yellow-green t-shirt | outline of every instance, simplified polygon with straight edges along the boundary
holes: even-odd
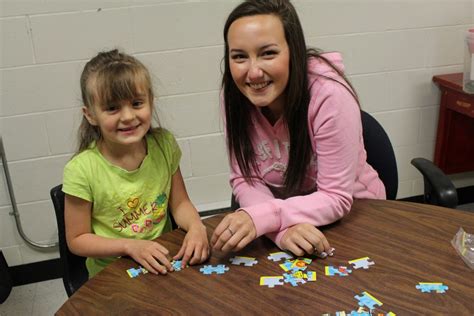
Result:
[[[110,238],[127,238],[153,240],[163,233],[171,230],[171,224],[167,210],[171,184],[171,178],[178,168],[181,156],[181,152],[172,134],[164,129],[158,129],[146,136],[147,146],[147,154],[139,168],[133,171],[128,171],[112,164],[104,158],[95,145],[77,155],[67,163],[64,170],[63,191],[67,194],[92,202],[91,223],[91,230],[94,234]],[[95,275],[116,258],[110,257],[106,258],[87,258],[86,263],[90,278]]]

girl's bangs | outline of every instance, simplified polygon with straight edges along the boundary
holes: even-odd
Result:
[[[130,100],[147,95],[149,98],[150,82],[146,73],[143,69],[138,68],[131,65],[123,64],[116,64],[98,73],[96,80],[96,93],[99,105],[105,107],[112,103],[124,100]]]

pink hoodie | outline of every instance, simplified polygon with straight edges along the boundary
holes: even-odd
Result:
[[[309,223],[316,226],[320,226],[332,223],[340,219],[350,211],[354,198],[385,199],[385,188],[377,173],[366,161],[366,153],[363,142],[360,109],[353,97],[342,85],[319,75],[333,78],[341,82],[344,80],[329,66],[319,60],[313,59],[309,62],[309,84],[311,91],[311,98],[308,111],[308,124],[313,153],[315,153],[308,169],[303,189],[310,194],[284,199],[280,199],[272,193],[284,184],[284,172],[287,166],[289,145],[287,128],[281,118],[272,126],[255,106],[252,110],[252,120],[255,132],[251,137],[259,168],[252,185],[246,182],[235,159],[232,159],[230,181],[234,194],[242,209],[250,215],[255,225],[258,237],[265,234],[280,247],[280,240],[289,227],[299,223]],[[343,71],[342,56],[338,53],[323,54],[339,69]]]

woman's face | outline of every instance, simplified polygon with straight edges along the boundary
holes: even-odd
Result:
[[[231,75],[239,90],[257,107],[268,107],[273,114],[279,117],[283,111],[284,101],[284,93],[289,79],[289,62],[290,54],[287,42],[285,38],[283,26],[279,18],[273,15],[256,15],[239,18],[232,23],[228,31],[227,38],[229,50],[229,62]]]

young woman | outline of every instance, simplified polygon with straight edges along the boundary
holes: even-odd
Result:
[[[288,0],[248,0],[237,6],[228,17],[224,29],[225,51],[225,68],[222,82],[226,137],[231,166],[230,182],[235,196],[241,208],[234,213],[226,216],[216,228],[211,239],[212,248],[223,251],[238,251],[254,239],[264,234],[271,239],[281,248],[292,252],[297,255],[332,252],[326,237],[316,227],[338,221],[350,211],[354,198],[385,199],[385,189],[376,172],[366,161],[358,100],[353,88],[343,74],[344,68],[340,53],[323,54],[316,50],[306,48],[303,31],[295,9]]]

